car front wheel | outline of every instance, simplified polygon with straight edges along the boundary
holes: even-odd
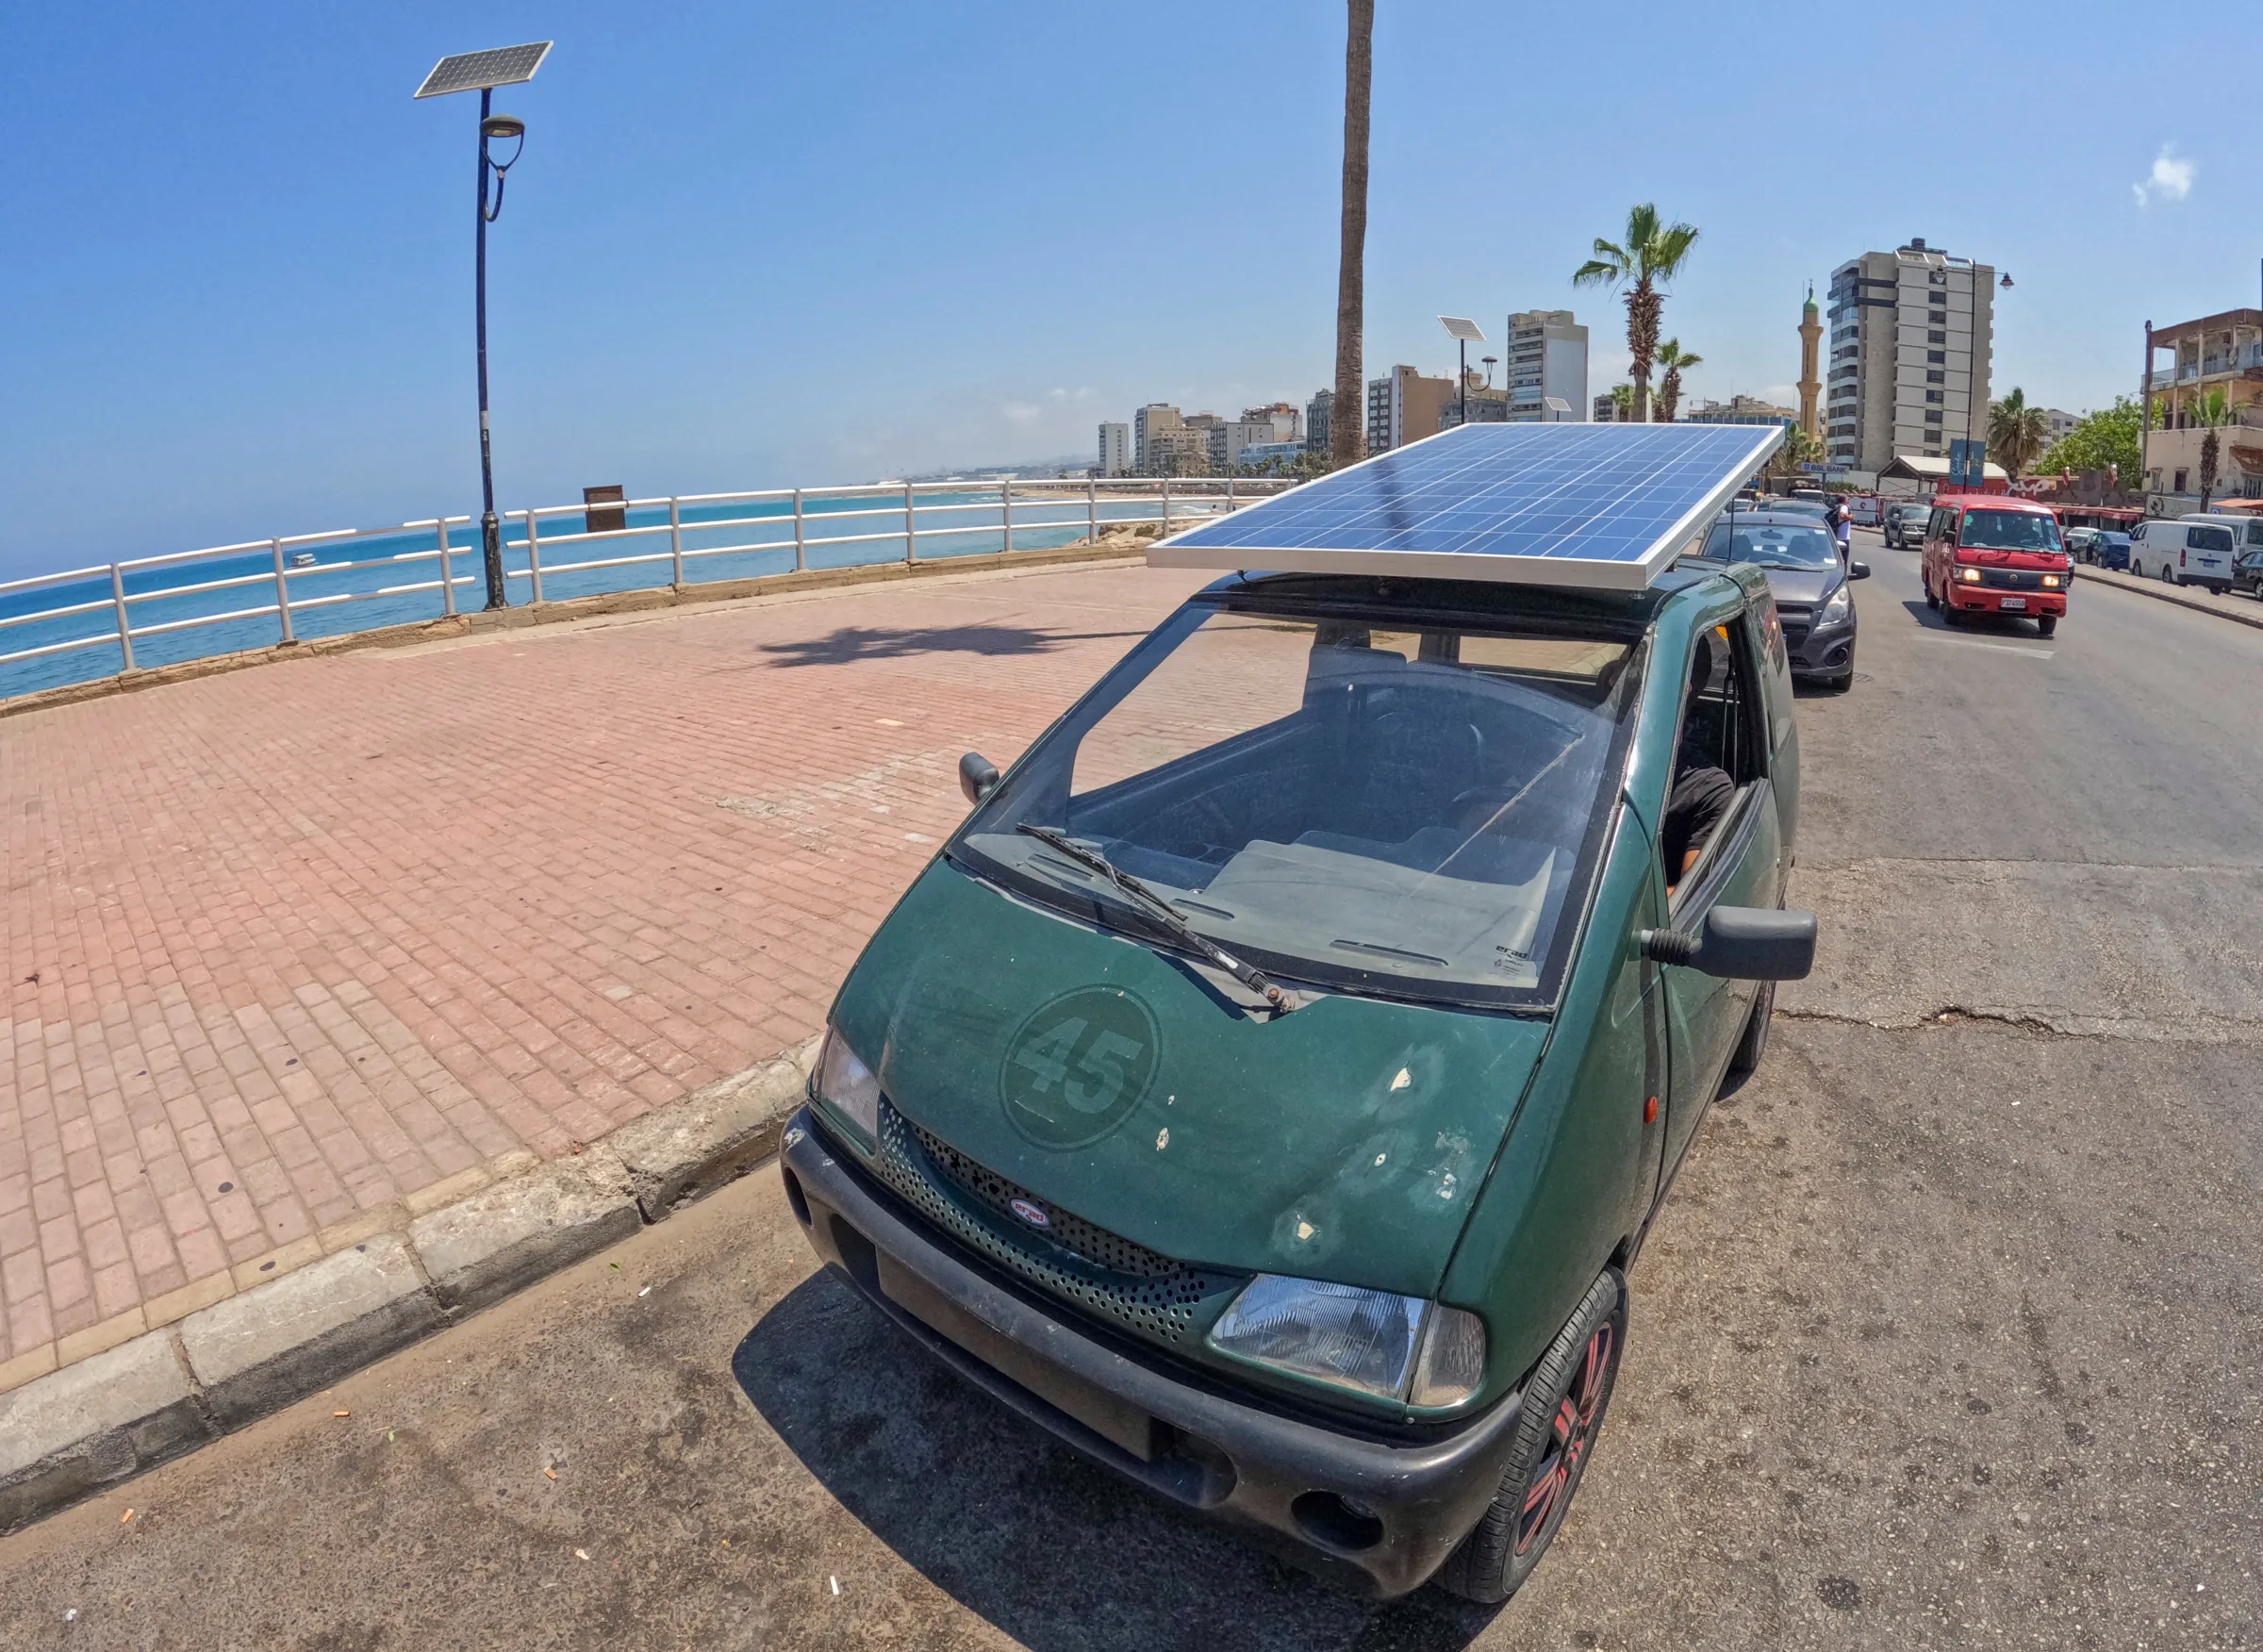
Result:
[[[2042,616],[2038,619],[2039,635],[2046,639],[2055,636],[2057,620],[2057,616]]]
[[[1615,1268],[1605,1268],[1536,1367],[1521,1402],[1521,1413],[1496,1496],[1476,1527],[1433,1578],[1448,1592],[1486,1605],[1505,1601],[1528,1578],[1559,1529],[1592,1455],[1623,1354],[1627,1320],[1625,1277]]]

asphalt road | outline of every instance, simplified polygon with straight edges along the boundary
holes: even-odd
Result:
[[[0,1645],[365,1648],[1028,1646],[1046,1652],[1165,1648],[1750,1647],[2235,1647],[2263,1644],[2263,1080],[2257,1077],[2263,756],[2253,710],[2263,635],[2132,594],[2083,588],[2054,640],[2023,624],[1950,633],[1922,609],[1910,556],[1859,535],[1861,639],[1853,690],[1802,701],[1807,800],[1797,892],[1825,918],[1817,974],[1784,996],[1767,1066],[1712,1113],[1634,1282],[1633,1334],[1617,1400],[1579,1502],[1533,1583],[1497,1613],[1424,1594],[1384,1609],[1359,1604],[1086,1466],[929,1365],[809,1264],[770,1170],[340,1388],[0,1545]]]

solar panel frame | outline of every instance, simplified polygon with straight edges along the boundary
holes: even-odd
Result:
[[[540,41],[520,45],[443,57],[429,74],[413,97],[419,99],[473,90],[482,90],[531,81],[555,42]]]
[[[1459,579],[1622,590],[1643,590],[1697,538],[1785,438],[1782,426],[1540,423],[1462,425],[1394,450],[1159,541],[1148,553],[1150,566]],[[1547,450],[1571,454],[1577,443],[1587,447],[1586,463],[1545,470]],[[1652,510],[1627,509],[1648,497]]]

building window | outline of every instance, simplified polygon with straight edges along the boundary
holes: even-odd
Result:
[[[1936,370],[1927,372],[1925,376],[1927,384],[1945,384],[1945,372]]]
[[[1924,421],[1929,424],[1939,424],[1943,421],[1944,414],[1940,410],[1927,410],[1924,415]]]
[[[2174,471],[2172,491],[2179,493],[2187,492],[2188,485],[2188,470],[2179,469]]]
[[[1925,393],[1925,399],[1928,403],[1941,404],[1945,402],[1945,394],[1942,390],[1927,389]]]
[[[1928,312],[1926,319],[1929,324],[1940,326],[1946,326],[1948,316],[1946,311],[1936,310]]]
[[[1927,337],[1927,344],[1940,345],[1945,345],[1946,339],[1944,331],[1929,331]]]
[[[1926,357],[1927,363],[1938,364],[1945,364],[1945,351],[1928,351]]]

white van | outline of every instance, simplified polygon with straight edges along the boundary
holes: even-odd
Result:
[[[2139,578],[2155,577],[2174,585],[2202,585],[2220,594],[2229,589],[2238,545],[2235,534],[2245,525],[2237,520],[2212,516],[2192,516],[2175,521],[2151,520],[2139,523],[2132,532],[2129,571]]]

